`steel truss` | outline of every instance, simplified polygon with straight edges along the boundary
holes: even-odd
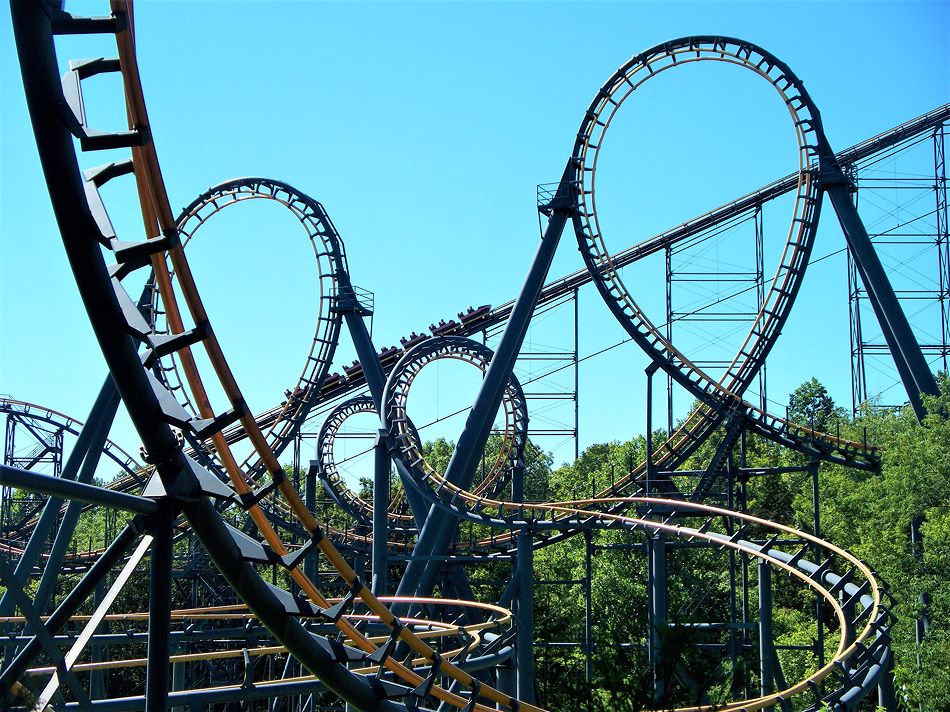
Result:
[[[948,236],[945,149],[946,125],[945,121],[926,133],[908,137],[888,150],[849,164],[848,173],[853,186],[853,202],[869,201],[875,218],[871,237],[887,257],[889,269],[896,282],[895,293],[914,320],[917,333],[921,335],[921,351],[934,367],[947,371],[950,295],[950,240]],[[856,413],[863,404],[873,401],[879,406],[894,407],[893,376],[890,372],[888,348],[878,333],[869,309],[867,291],[860,278],[854,259],[849,250],[847,264],[851,342],[852,408]],[[919,173],[922,160],[932,158],[932,173]],[[897,175],[897,167],[904,169]]]

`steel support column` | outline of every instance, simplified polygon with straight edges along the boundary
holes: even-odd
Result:
[[[178,692],[186,689],[186,663],[182,662],[172,663],[172,675],[171,692]],[[187,712],[186,707],[172,707],[172,712]],[[186,651],[179,642],[178,653]]]
[[[575,462],[579,457],[580,452],[579,429],[579,321],[579,292],[577,287],[573,291],[573,304],[574,308],[573,319],[574,330],[573,353],[574,400],[574,454]]]
[[[513,583],[516,591],[515,607],[517,624],[516,655],[513,684],[517,698],[530,703],[534,703],[534,687],[535,681],[533,648],[534,640],[533,591],[534,580],[533,561],[533,543],[529,532],[522,530],[517,539],[517,556],[513,563],[512,580],[501,599],[503,606]],[[524,464],[516,461],[512,466],[512,500],[516,502],[524,502]]]
[[[653,692],[654,700],[663,700],[667,694],[666,679],[662,669],[663,662],[662,638],[669,624],[668,616],[667,561],[666,543],[662,534],[658,532],[647,539],[648,565],[648,602],[649,608],[648,622],[649,626],[648,637],[648,658],[653,684]]]
[[[166,712],[169,689],[169,659],[171,652],[170,624],[173,551],[173,525],[175,517],[175,509],[170,501],[161,499],[159,512],[153,531],[150,571],[149,607],[145,704],[145,712]]]
[[[889,655],[887,660],[885,669],[881,675],[877,689],[878,695],[878,706],[886,712],[897,712],[898,708],[898,704],[894,686],[894,669],[893,656]]]
[[[811,478],[813,513],[813,535],[817,538],[821,539],[820,505],[819,494],[819,481],[818,477],[819,465],[818,461],[812,460],[807,467]],[[822,596],[816,593],[815,597],[816,623],[816,646],[819,666],[823,666],[825,662],[824,645],[825,641],[824,618],[824,600]],[[816,559],[821,555],[816,546],[814,550]]]
[[[517,668],[510,661],[499,666],[496,671],[496,686],[499,691],[513,698],[518,698],[517,683]],[[499,704],[498,709],[500,710],[504,708]]]
[[[519,581],[517,599],[517,619],[518,625],[516,645],[517,651],[517,695],[519,699],[530,704],[534,703],[535,674],[533,649],[534,641],[533,572],[533,544],[531,534],[525,531],[518,536],[517,547]]]
[[[651,362],[645,370],[646,378],[646,411],[645,456],[646,478],[646,493],[649,497],[656,486],[656,473],[653,458],[653,377],[660,366],[655,362]]]
[[[757,313],[761,313],[765,303],[764,272],[764,223],[762,215],[762,205],[756,207],[754,220],[755,224],[755,280]],[[759,385],[759,406],[763,411],[768,412],[767,385],[766,373],[767,365],[763,360],[757,376]]]
[[[771,567],[764,561],[758,562],[759,623],[760,691],[762,697],[771,694],[774,689],[774,669],[773,664],[775,655],[774,646],[772,597]]]
[[[859,407],[868,400],[867,381],[865,367],[865,344],[862,324],[861,301],[864,297],[861,281],[851,251],[847,249],[846,258],[849,316],[849,333],[851,364],[852,402],[852,415],[857,415]],[[854,164],[848,164],[842,167],[853,187],[852,201],[857,209],[860,195],[858,169]]]
[[[312,460],[305,476],[305,504],[308,510],[316,517],[316,498],[317,486],[316,464]],[[319,559],[319,554],[307,555],[304,561],[304,571],[307,577],[313,581],[318,581],[317,572],[317,567]]]
[[[592,676],[592,659],[593,645],[592,622],[592,533],[586,529],[584,533],[585,549],[585,577],[584,581],[585,605],[584,649],[585,657],[585,674],[587,709],[591,712],[593,704]]]
[[[941,322],[940,332],[941,336],[941,365],[943,370],[948,370],[948,341],[950,337],[950,228],[948,228],[948,211],[945,148],[945,130],[943,124],[934,130],[934,183],[936,210],[936,244],[938,264],[938,300],[940,304]]]
[[[387,596],[388,588],[388,511],[390,499],[390,483],[391,461],[387,447],[388,433],[384,430],[379,430],[374,448],[375,460],[372,527],[372,592],[378,596]]]
[[[665,258],[665,296],[666,316],[665,335],[668,343],[673,344],[673,339],[672,329],[673,321],[672,292],[673,271],[672,266],[672,245],[667,245],[664,250]],[[673,421],[674,405],[673,386],[674,382],[672,376],[667,373],[667,433],[668,437],[672,436],[673,430]]]
[[[728,647],[730,659],[731,671],[730,687],[733,693],[739,689],[738,670],[739,651],[743,639],[737,634],[738,612],[736,589],[738,584],[736,572],[737,566],[736,550],[730,549],[728,553],[729,593],[729,634]],[[727,508],[733,510],[736,506],[736,486],[734,469],[730,467],[727,471],[728,480],[727,499]],[[745,458],[745,430],[740,436],[740,456],[743,463]],[[743,678],[746,672],[743,665]],[[731,536],[732,532],[727,530]]]
[[[90,673],[90,699],[99,699],[107,697],[106,686],[106,678],[107,670],[95,670]],[[97,636],[93,636],[90,648],[90,662],[101,662],[107,660],[108,649],[97,640]],[[99,582],[96,587],[93,598],[93,608],[97,609],[104,598],[106,591],[104,582]],[[97,628],[107,633],[111,625],[106,620]]]
[[[847,275],[849,310],[849,332],[851,363],[852,397],[852,414],[856,415],[860,406],[868,400],[867,383],[865,368],[864,339],[861,315],[861,302],[863,291],[854,261],[849,250],[847,257]]]
[[[919,605],[915,618],[915,641],[918,647],[917,658],[918,669],[921,665],[920,654],[920,648],[929,631],[929,607],[931,599],[929,592],[921,590],[918,601]],[[911,517],[910,528],[910,536],[912,553],[915,559],[920,572],[923,572],[924,556],[924,545],[921,528],[924,518],[921,514]]]

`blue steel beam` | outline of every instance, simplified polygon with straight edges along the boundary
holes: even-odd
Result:
[[[477,464],[489,436],[493,420],[523,343],[532,314],[537,303],[566,222],[575,209],[572,185],[573,165],[569,161],[550,207],[552,213],[526,278],[497,348],[488,368],[476,399],[446,470],[445,479],[465,490],[470,489]],[[440,569],[438,562],[429,559],[445,555],[456,523],[454,515],[437,508],[432,508],[421,530],[417,543],[397,591],[397,596],[430,596]]]
[[[775,658],[773,625],[771,568],[767,562],[759,561],[758,567],[759,617],[760,688],[760,695],[766,696],[772,693],[774,688],[774,676],[773,663]]]
[[[173,552],[173,527],[177,512],[174,502],[166,497],[159,501],[160,509],[153,532],[154,537],[151,552],[148,630],[145,707],[145,712],[165,712],[169,690],[169,659],[171,652],[170,626],[171,622],[171,595]]]
[[[136,514],[150,515],[158,512],[158,506],[154,500],[96,486],[0,464],[0,483],[33,492],[55,497],[110,507]]]

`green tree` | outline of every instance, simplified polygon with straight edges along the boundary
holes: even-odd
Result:
[[[813,377],[802,384],[790,395],[788,406],[788,415],[792,421],[813,429],[826,432],[834,419],[839,419],[844,416],[844,412],[837,408],[824,385]]]

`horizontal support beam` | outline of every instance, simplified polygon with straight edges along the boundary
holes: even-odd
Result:
[[[325,692],[326,688],[319,679],[299,680],[278,681],[268,684],[257,683],[250,686],[234,686],[195,690],[173,691],[168,694],[168,708],[195,706],[266,699],[277,699],[285,697]],[[97,700],[92,701],[84,708],[104,712],[137,712],[144,708],[144,696],[131,697]],[[482,656],[460,663],[459,667],[469,673],[493,667],[513,657],[514,649],[510,646],[505,646],[496,653]],[[76,702],[64,704],[63,709],[70,712],[85,709]]]
[[[136,514],[153,515],[159,507],[153,500],[121,492],[5,465],[0,465],[0,484],[40,494],[84,502],[89,504],[102,505]]]

